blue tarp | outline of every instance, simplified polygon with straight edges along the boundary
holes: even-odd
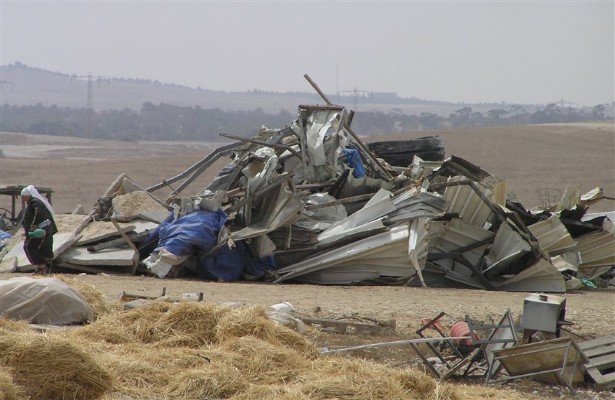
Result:
[[[232,249],[225,245],[211,253],[212,249],[216,246],[219,232],[227,220],[227,216],[223,211],[219,210],[215,212],[207,211],[198,211],[173,221],[173,213],[164,221],[146,238],[146,242],[157,241],[157,249],[163,248],[175,255],[180,256],[197,255],[197,272],[201,278],[220,281],[238,281],[244,274],[256,279],[262,278],[267,270],[275,270],[275,263],[273,257],[261,259],[254,258],[243,241],[235,241],[236,246]]]
[[[207,251],[211,250],[217,244],[218,236],[221,227],[223,227],[228,218],[224,211],[219,210],[215,212],[205,211],[199,211],[192,213],[173,221],[168,218],[153,232],[148,236],[148,240],[158,237],[158,244],[157,248],[163,248],[175,255],[180,256],[187,256],[195,253],[200,250]]]
[[[344,157],[344,162],[353,168],[353,176],[356,178],[364,177],[366,174],[364,166],[361,157],[359,153],[356,149],[349,149],[347,148],[342,150]]]
[[[5,240],[9,240],[11,237],[12,236],[8,233],[2,230],[0,230],[0,241]]]
[[[235,241],[235,248],[232,249],[225,245],[220,248],[213,254],[207,255],[203,252],[199,252],[197,267],[197,272],[201,278],[220,281],[234,281],[238,280],[243,276],[248,276],[252,279],[259,279],[263,277],[267,271],[272,271],[276,268],[274,259],[272,256],[261,259],[253,257],[248,248],[243,241]]]

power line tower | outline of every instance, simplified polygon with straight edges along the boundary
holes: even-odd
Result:
[[[87,109],[93,110],[93,82],[96,81],[98,87],[105,83],[110,84],[111,77],[101,76],[94,76],[90,73],[87,75],[79,75],[73,74],[71,77],[71,85],[73,79],[80,80],[87,80],[87,100],[86,105]]]
[[[372,92],[360,90],[359,91],[356,87],[352,90],[348,90],[338,91],[337,94],[339,99],[341,93],[351,93],[351,94],[353,98],[353,110],[356,111],[358,110],[358,98],[360,97],[367,98],[365,97],[370,97],[372,96]]]

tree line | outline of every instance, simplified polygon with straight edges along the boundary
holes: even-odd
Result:
[[[146,102],[139,111],[130,109],[101,111],[97,112],[91,109],[36,105],[28,106],[4,105],[0,107],[0,130],[10,132],[135,141],[169,140],[174,141],[221,141],[219,133],[228,133],[248,137],[253,136],[263,126],[282,128],[290,124],[297,116],[287,111],[281,111],[276,114],[267,113],[260,109],[249,111],[226,111],[219,109],[204,109],[200,107],[184,107]],[[471,107],[463,107],[446,117],[430,113],[410,115],[395,109],[389,112],[362,111],[355,114],[352,125],[354,130],[361,135],[379,135],[393,133],[440,130],[450,128],[474,128],[484,126],[582,122],[612,119],[612,110],[601,104],[590,109],[563,106],[559,104],[550,104],[531,113],[518,106],[490,110],[484,113],[473,111]]]

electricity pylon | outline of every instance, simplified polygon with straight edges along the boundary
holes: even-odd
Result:
[[[104,83],[110,84],[110,78],[105,76],[94,76],[90,73],[87,75],[79,75],[73,74],[71,77],[71,85],[73,79],[82,80],[87,80],[87,109],[93,110],[93,82],[96,81],[98,86]]]

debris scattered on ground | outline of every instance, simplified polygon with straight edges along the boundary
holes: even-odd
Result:
[[[86,216],[69,216],[81,218],[79,226],[61,229],[55,238],[54,269],[92,273],[148,273],[162,278],[190,274],[214,281],[260,280],[270,282],[291,281],[326,285],[365,284],[459,286],[490,290],[558,292],[611,283],[615,262],[615,213],[588,214],[589,205],[606,198],[599,187],[583,195],[577,187],[569,187],[557,203],[529,210],[508,195],[506,181],[455,155],[445,158],[444,146],[436,136],[395,143],[364,144],[350,126],[353,113],[330,102],[307,76],[327,105],[299,105],[297,119],[281,129],[263,128],[252,138],[220,134],[237,142],[220,147],[185,171],[144,189],[124,174],[119,175]],[[0,271],[33,271],[17,239],[0,264]],[[222,156],[230,160],[209,185],[190,194],[184,194],[191,183]],[[165,198],[159,198],[156,193],[163,188],[173,192]]]

